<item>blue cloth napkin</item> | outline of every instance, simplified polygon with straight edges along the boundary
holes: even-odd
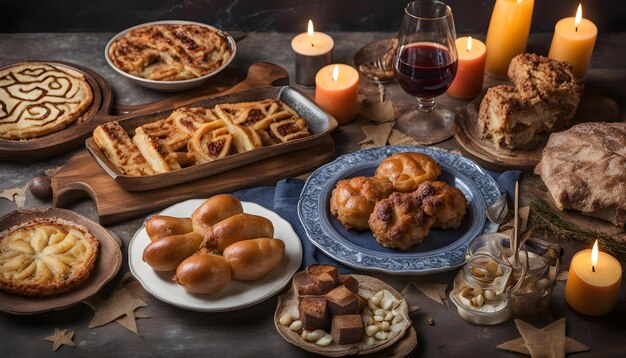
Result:
[[[353,270],[339,263],[326,255],[315,247],[308,239],[305,231],[299,219],[297,211],[297,205],[305,181],[294,179],[285,179],[278,182],[276,186],[257,187],[238,191],[233,194],[243,201],[247,201],[254,202],[266,208],[274,211],[290,223],[302,242],[303,252],[303,259],[302,266],[303,268],[315,263],[320,263],[331,264],[339,267],[340,271],[348,273]],[[485,171],[496,180],[503,192],[507,192],[510,198],[514,198],[514,191],[515,181],[521,177],[522,171],[509,171],[500,173]]]

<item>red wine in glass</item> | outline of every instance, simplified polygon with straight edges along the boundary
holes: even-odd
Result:
[[[415,42],[404,46],[400,50],[394,67],[396,78],[403,89],[412,96],[424,98],[433,98],[444,93],[452,82],[455,76],[457,68],[457,62],[446,47],[432,42]]]

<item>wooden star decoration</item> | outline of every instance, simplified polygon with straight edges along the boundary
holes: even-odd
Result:
[[[67,332],[67,329],[60,330],[56,328],[54,334],[45,338],[45,340],[49,341],[53,343],[53,348],[52,346],[53,351],[57,351],[63,344],[68,346],[75,347],[75,343],[72,340],[75,332],[73,331]]]
[[[541,329],[539,329],[523,321],[516,319],[515,323],[522,337],[504,343],[497,346],[497,348],[524,354],[529,355],[536,358],[541,357],[551,357],[549,358],[563,357],[567,354],[581,352],[590,350],[590,348],[581,343],[576,341],[565,335],[566,319],[562,318]]]

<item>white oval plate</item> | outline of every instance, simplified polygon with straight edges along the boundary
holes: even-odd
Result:
[[[255,281],[243,282],[233,281],[223,290],[211,295],[197,295],[189,293],[181,286],[172,281],[173,271],[161,272],[153,270],[142,258],[145,247],[151,242],[143,226],[136,232],[131,241],[128,249],[130,270],[148,292],[160,300],[175,306],[189,310],[205,312],[219,312],[236,310],[251,306],[273,296],[289,283],[294,273],[299,269],[302,259],[302,246],[299,238],[289,223],[284,219],[274,212],[255,203],[247,202],[241,202],[245,213],[263,216],[271,221],[275,230],[274,237],[284,241],[286,250],[285,257],[279,266],[263,277]],[[174,205],[162,211],[159,215],[165,215],[177,217],[190,217],[194,210],[203,203],[206,199],[192,199]]]

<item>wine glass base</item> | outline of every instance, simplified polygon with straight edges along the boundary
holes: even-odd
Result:
[[[396,119],[396,128],[411,137],[421,145],[429,145],[441,142],[452,137],[452,126],[455,117],[455,113],[447,108],[437,104],[434,110],[429,112],[425,112],[421,111],[415,106],[404,112]]]

